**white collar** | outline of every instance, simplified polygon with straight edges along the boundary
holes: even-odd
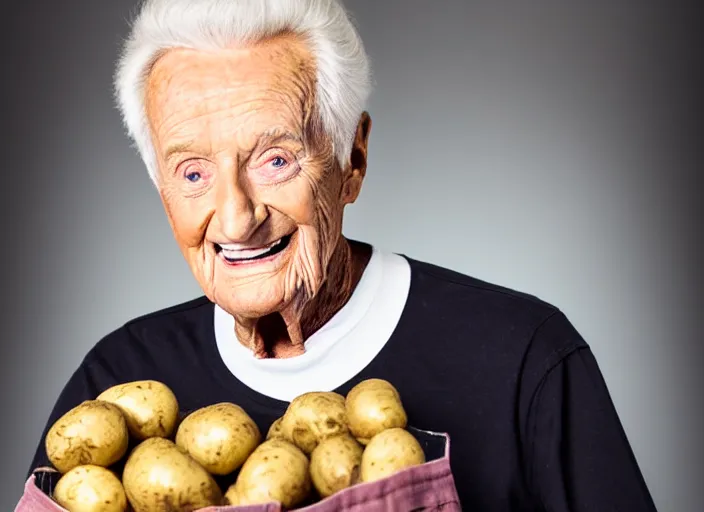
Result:
[[[356,375],[376,357],[391,336],[400,318],[407,299],[410,286],[410,267],[407,260],[399,255],[383,253],[374,248],[369,262],[349,301],[322,327],[305,341],[306,352],[298,357],[283,359],[256,359],[251,351],[242,345],[236,337],[233,317],[216,305],[214,315],[216,344],[222,360],[231,373],[247,386],[264,395],[281,400],[288,401],[302,393],[310,391],[332,391]]]

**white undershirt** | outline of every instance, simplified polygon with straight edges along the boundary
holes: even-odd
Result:
[[[285,359],[256,359],[252,352],[239,342],[235,334],[233,317],[216,305],[214,318],[216,343],[222,360],[232,374],[250,388],[262,394],[279,400],[288,401],[303,393],[313,391],[330,391],[345,383],[368,365],[382,349],[394,331],[404,309],[410,288],[410,267],[407,259],[395,254],[383,253],[373,248],[372,256],[360,280],[347,304],[305,342],[306,353],[296,357]]]

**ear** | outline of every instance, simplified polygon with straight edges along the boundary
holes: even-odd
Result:
[[[355,202],[361,190],[363,180],[366,174],[367,166],[368,142],[372,124],[370,115],[365,111],[361,116],[357,128],[350,157],[350,166],[348,171],[345,176],[345,180],[343,184],[342,197],[344,204],[350,204]]]

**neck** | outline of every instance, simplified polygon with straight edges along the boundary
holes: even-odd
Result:
[[[285,311],[244,322],[236,321],[236,334],[241,343],[253,350],[256,357],[263,358],[288,358],[297,356],[305,352],[304,342],[326,323],[347,303],[360,280],[371,256],[371,251],[368,246],[351,242],[341,236],[339,241],[328,264],[326,277],[316,295],[300,308],[289,308]]]

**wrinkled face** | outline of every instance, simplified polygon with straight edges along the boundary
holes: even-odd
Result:
[[[147,112],[159,164],[160,194],[175,237],[198,282],[209,299],[233,315],[254,319],[310,299],[322,285],[329,259],[341,235],[343,207],[356,196],[346,181],[346,172],[337,165],[328,136],[319,128],[315,111],[315,63],[305,44],[291,36],[283,36],[249,47],[209,53],[185,49],[170,50],[156,62],[147,82]]]

